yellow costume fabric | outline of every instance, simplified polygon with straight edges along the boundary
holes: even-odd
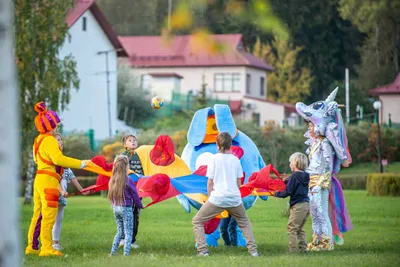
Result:
[[[184,161],[180,157],[175,154],[174,157],[174,161],[169,165],[165,166],[161,166],[154,164],[151,160],[150,155],[150,151],[155,147],[152,145],[143,145],[135,150],[139,157],[143,168],[144,175],[149,176],[159,173],[162,173],[167,175],[171,178],[188,175],[191,173],[190,170]]]
[[[42,134],[35,140],[34,151],[34,160],[37,165],[38,172],[35,176],[33,197],[34,199],[34,210],[28,234],[28,245],[25,252],[27,254],[39,254],[38,244],[34,244],[34,233],[36,228],[40,227],[41,241],[42,245],[39,256],[46,256],[53,255],[54,250],[52,247],[52,229],[55,222],[58,209],[59,187],[60,186],[59,181],[56,177],[56,165],[61,167],[79,169],[81,166],[81,161],[76,159],[64,156],[60,150],[57,141],[53,136],[46,134]],[[40,222],[40,216],[41,218],[41,225]]]

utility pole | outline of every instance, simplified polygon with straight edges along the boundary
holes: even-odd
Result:
[[[2,135],[0,139],[0,222],[0,266],[8,267],[21,266],[22,262],[20,256],[20,251],[19,242],[20,238],[19,219],[20,208],[18,204],[18,189],[20,161],[19,150],[20,152],[19,138],[20,134],[19,125],[20,104],[19,99],[19,89],[17,83],[14,51],[15,47],[14,40],[13,14],[12,1],[2,1],[0,4],[0,75],[0,105],[1,109],[0,124]]]
[[[97,54],[99,55],[104,54],[105,56],[106,67],[106,71],[107,91],[107,101],[108,115],[108,119],[109,137],[110,142],[112,138],[112,131],[111,112],[111,108],[110,89],[110,78],[109,63],[109,59],[108,54],[111,52],[115,52],[115,53],[123,49],[118,49],[116,50],[99,51]]]

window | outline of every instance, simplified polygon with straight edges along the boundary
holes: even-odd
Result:
[[[213,89],[217,92],[239,92],[240,90],[240,73],[218,73],[220,74],[215,74],[214,78],[214,82],[215,88]]]
[[[260,96],[265,96],[265,79],[264,77],[260,77]]]
[[[246,74],[246,92],[247,94],[251,94],[251,76],[250,74]]]
[[[85,17],[83,17],[83,24],[82,25],[83,29],[82,27],[83,31],[86,31],[87,27],[87,18]]]
[[[260,113],[252,113],[252,119],[253,123],[254,123],[258,126],[260,126]]]

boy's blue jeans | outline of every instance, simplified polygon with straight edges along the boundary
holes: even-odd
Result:
[[[225,245],[230,246],[237,246],[237,234],[236,227],[237,229],[237,224],[234,218],[230,215],[226,218],[221,219],[220,228],[221,235],[224,241]]]

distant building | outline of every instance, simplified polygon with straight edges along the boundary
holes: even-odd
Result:
[[[237,117],[248,120],[252,119],[260,125],[264,125],[267,120],[275,120],[279,125],[285,121],[290,125],[296,125],[298,116],[293,105],[277,103],[267,100],[267,76],[274,68],[248,52],[241,34],[223,34],[212,36],[215,40],[225,45],[224,53],[216,54],[192,50],[193,35],[175,36],[168,46],[161,36],[132,36],[118,37],[130,57],[120,59],[120,64],[131,66],[133,75],[143,88],[149,90],[152,95],[157,95],[170,102],[172,96],[172,92],[184,94],[191,93],[195,95],[200,91],[203,81],[207,84],[207,97],[229,100],[232,113]]]
[[[373,95],[378,96],[380,101],[381,101],[382,105],[380,112],[380,121],[387,124],[389,121],[389,116],[390,116],[392,123],[400,124],[400,73],[399,73],[393,83],[373,89],[369,92]]]

